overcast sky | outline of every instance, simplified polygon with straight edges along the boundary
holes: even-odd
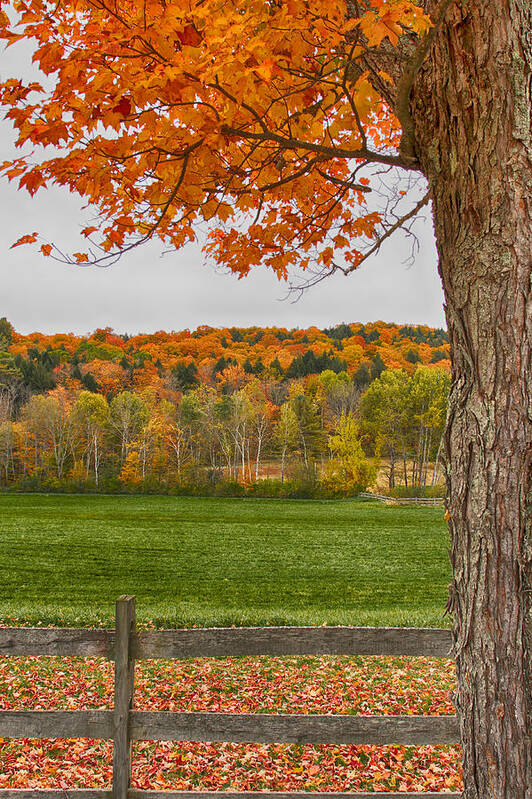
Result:
[[[34,199],[11,184],[0,182],[1,229],[0,234],[0,316],[6,316],[20,333],[36,331],[86,333],[98,327],[110,326],[119,332],[133,333],[194,328],[199,325],[226,326],[275,325],[287,327],[329,326],[344,322],[391,321],[445,327],[441,286],[437,271],[432,225],[428,215],[416,224],[421,249],[412,265],[405,265],[411,253],[411,244],[398,236],[385,244],[379,253],[348,278],[339,274],[306,291],[296,303],[272,274],[260,269],[241,281],[206,262],[199,245],[190,245],[181,251],[163,254],[162,246],[154,243],[127,254],[119,263],[109,268],[67,266],[42,257],[34,244],[10,250],[11,245],[20,235],[37,230],[43,237],[70,252],[80,248],[79,232],[91,216],[82,210],[80,199],[59,189],[40,191]],[[2,54],[1,78],[28,72],[23,55],[12,50]],[[0,122],[0,163],[14,153],[12,127],[6,122]]]

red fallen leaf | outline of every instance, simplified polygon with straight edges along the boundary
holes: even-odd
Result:
[[[113,108],[113,111],[120,114],[124,117],[127,117],[131,112],[132,105],[130,99],[124,96],[120,100]]]
[[[454,664],[422,659],[368,658],[359,663],[346,658],[317,658],[313,660],[244,658],[237,662],[230,659],[140,663],[136,683],[136,709],[169,710],[172,703],[175,710],[242,711],[246,706],[262,712],[361,713],[452,713],[450,697],[454,684]],[[133,785],[138,788],[226,790],[328,790],[352,792],[380,786],[380,790],[459,790],[461,786],[458,747],[432,747],[308,746],[139,742],[135,744]],[[0,709],[106,709],[113,703],[113,669],[108,662],[91,659],[57,659],[52,667],[40,658],[0,659]],[[0,741],[0,787],[38,788],[108,788],[111,777],[110,744],[99,741],[56,739],[52,741]]]
[[[40,249],[43,254],[43,255],[48,256],[51,254],[52,250],[52,246],[48,244],[43,244]]]

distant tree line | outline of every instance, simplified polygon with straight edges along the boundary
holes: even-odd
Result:
[[[138,337],[136,342],[103,329],[69,347],[70,337],[20,337],[6,319],[0,319],[0,485],[21,490],[170,491],[189,493],[267,493],[275,495],[352,495],[375,483],[378,473],[385,476],[389,491],[433,487],[439,479],[441,441],[449,383],[447,371],[435,366],[438,349],[423,351],[424,365],[417,349],[402,349],[404,368],[387,368],[380,351],[364,351],[361,341],[390,336],[390,326],[382,330],[343,325],[323,331],[277,333],[292,348],[289,362],[284,350],[272,358],[271,330],[229,328],[223,333],[204,327],[180,339],[182,357],[169,356],[163,346],[153,349],[153,337]],[[310,340],[325,336],[334,343],[352,342],[342,350],[310,347],[301,352]],[[186,355],[198,340],[213,348],[207,357],[194,360]],[[422,330],[422,336],[442,347],[442,331]],[[244,339],[251,343],[247,350],[230,349],[229,339],[241,346]],[[221,355],[216,356],[216,341],[227,344]],[[411,342],[418,328],[408,328]],[[258,355],[253,348],[269,344]]]

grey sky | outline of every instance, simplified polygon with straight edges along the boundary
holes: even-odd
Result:
[[[191,245],[181,251],[163,254],[161,245],[154,244],[137,249],[110,268],[66,266],[42,257],[34,244],[10,250],[10,245],[21,235],[34,230],[67,251],[83,249],[78,233],[91,214],[81,210],[81,200],[59,189],[40,191],[33,200],[26,192],[17,191],[15,184],[0,183],[1,224],[0,237],[0,316],[7,316],[19,332],[67,332],[84,333],[99,327],[111,326],[117,331],[131,333],[190,328],[205,324],[216,326],[278,325],[287,327],[328,326],[343,322],[384,320],[444,327],[443,298],[436,266],[436,255],[430,219],[420,220],[417,227],[421,248],[412,266],[404,265],[410,254],[410,243],[398,237],[387,242],[378,254],[348,278],[336,276],[305,292],[297,302],[287,296],[286,286],[264,270],[258,269],[247,278],[240,281],[206,263],[199,246]],[[2,54],[1,76],[27,74],[27,60],[13,50]],[[11,126],[4,121],[0,127],[0,162],[13,155]]]

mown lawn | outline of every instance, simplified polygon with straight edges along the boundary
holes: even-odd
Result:
[[[0,497],[0,619],[9,625],[18,622],[71,625],[112,624],[115,598],[123,593],[136,594],[138,621],[162,626],[291,624],[445,626],[443,615],[449,582],[448,537],[441,508],[389,507],[370,502],[100,496],[4,495]]]

